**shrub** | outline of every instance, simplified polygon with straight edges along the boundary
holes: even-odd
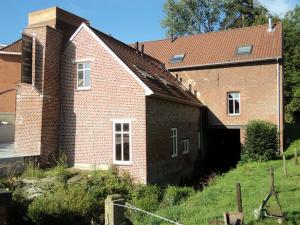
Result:
[[[165,191],[164,197],[163,200],[163,204],[164,206],[168,206],[177,205],[181,203],[190,197],[195,193],[194,189],[191,187],[184,187],[168,186]]]
[[[247,124],[246,128],[245,141],[242,152],[242,162],[251,161],[266,161],[274,159],[278,156],[278,138],[277,127],[273,124],[265,121],[255,120],[256,121],[251,121]]]
[[[130,193],[131,203],[135,206],[144,210],[152,212],[158,209],[163,196],[163,192],[162,191],[158,186],[154,185],[139,185]]]

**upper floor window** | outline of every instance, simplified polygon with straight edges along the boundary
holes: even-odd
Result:
[[[228,108],[228,115],[240,115],[240,93],[238,92],[229,92],[228,94],[227,92]]]
[[[177,128],[171,128],[171,136],[172,152],[172,157],[176,157],[178,154],[177,138]]]
[[[77,89],[80,90],[87,90],[91,88],[90,73],[90,62],[79,62],[81,63],[77,63]]]
[[[119,121],[121,122],[116,122],[115,121],[113,130],[114,134],[114,163],[119,164],[130,164],[131,162],[131,125],[129,121]]]
[[[183,146],[183,154],[189,153],[189,139],[184,139],[182,140]]]

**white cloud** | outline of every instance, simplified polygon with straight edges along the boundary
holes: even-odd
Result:
[[[273,14],[275,14],[281,17],[285,15],[286,12],[293,9],[298,2],[299,5],[299,0],[259,0],[260,3],[264,6]]]

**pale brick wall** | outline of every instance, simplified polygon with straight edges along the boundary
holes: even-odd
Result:
[[[147,160],[148,182],[153,183],[165,184],[174,183],[179,183],[185,179],[192,177],[195,169],[201,169],[201,158],[204,158],[203,146],[199,151],[198,146],[198,132],[202,129],[201,122],[201,115],[199,107],[191,106],[150,97],[147,97],[147,155]],[[178,156],[173,158],[172,159],[171,146],[171,128],[177,128],[178,138]],[[182,139],[189,138],[190,150],[188,154],[183,154],[183,148]],[[197,171],[199,174],[201,171]]]
[[[59,132],[60,98],[60,63],[61,51],[62,35],[59,31],[47,26],[39,26],[41,27],[28,28],[24,31],[29,35],[35,34],[36,38],[36,45],[33,45],[33,86],[26,84],[21,84],[18,90],[16,113],[16,123],[15,144],[17,152],[27,155],[41,155],[41,163],[45,165],[53,163],[53,157],[58,156]]]
[[[117,166],[120,170],[129,172],[138,181],[145,183],[147,179],[146,170],[146,139],[145,96],[144,90],[112,56],[83,28],[72,41],[68,43],[63,55],[62,68],[62,99],[61,144],[61,151],[67,153],[69,164],[85,164],[89,165],[94,164],[101,166],[111,166],[113,162],[113,123],[110,119],[122,119],[126,118],[133,119],[132,124],[132,166]],[[80,91],[76,90],[76,65],[73,61],[88,58],[92,59],[91,64],[91,89],[86,91]]]

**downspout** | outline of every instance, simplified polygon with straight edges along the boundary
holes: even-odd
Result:
[[[281,139],[281,123],[280,125],[281,119],[281,104],[280,106],[281,100],[281,86],[280,67],[279,58],[277,58],[277,102],[278,108],[277,106],[278,113],[277,111],[278,115],[278,125],[277,127],[279,135],[279,149],[282,154],[281,147],[282,146]]]

